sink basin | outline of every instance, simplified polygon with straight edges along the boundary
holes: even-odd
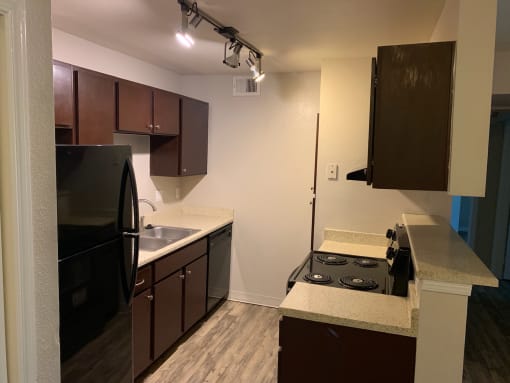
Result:
[[[176,241],[161,238],[149,237],[147,237],[141,236],[139,240],[139,249],[143,251],[155,251],[160,249]]]
[[[151,228],[145,229],[140,233],[141,237],[170,240],[172,242],[177,241],[193,234],[201,230],[187,228],[183,228],[163,226],[152,226]]]

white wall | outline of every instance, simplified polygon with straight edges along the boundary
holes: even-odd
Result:
[[[181,83],[181,77],[176,73],[140,60],[111,49],[101,46],[89,41],[53,28],[52,38],[53,42],[53,58],[64,62],[111,75],[173,92],[180,93]],[[159,201],[158,190],[165,203],[176,203],[175,189],[179,187],[180,182],[178,178],[160,177],[150,177],[149,158],[150,149],[148,136],[120,134],[114,134],[114,144],[126,144],[132,146],[134,171],[136,175],[140,198],[147,198],[153,201]],[[141,208],[142,214],[152,211],[144,204]]]
[[[324,61],[321,67],[320,123],[318,169],[316,231],[316,247],[322,242],[322,234],[325,227],[382,234],[397,221],[401,222],[401,213],[408,212],[437,214],[449,219],[450,199],[445,192],[406,191],[374,189],[363,182],[346,180],[345,175],[350,171],[366,167],[367,161],[370,88],[371,59],[367,58]],[[328,180],[325,171],[328,163],[339,163],[339,177],[337,181]]]
[[[2,92],[9,94],[9,101],[2,104],[3,113],[0,131],[0,164],[0,201],[3,223],[2,227],[3,271],[5,294],[8,378],[10,382],[60,382],[57,240],[55,175],[54,122],[51,61],[51,29],[50,0],[26,0],[17,2],[2,2],[0,8],[12,6],[17,10],[6,17],[13,16],[12,34],[6,33],[12,49],[8,52],[15,56],[0,68],[7,75],[1,84]],[[11,122],[8,126],[4,125],[7,118]],[[15,89],[15,94],[9,93]]]
[[[313,175],[316,117],[319,110],[319,93],[320,75],[316,73],[296,73],[292,74],[268,74],[262,84],[260,97],[232,97],[232,76],[187,76],[183,78],[183,91],[185,95],[205,100],[210,104],[208,171],[207,176],[185,177],[182,181],[183,204],[234,208],[233,257],[231,279],[231,298],[260,304],[277,305],[284,296],[286,281],[291,271],[303,260],[310,248],[311,214],[311,187],[313,183]]]

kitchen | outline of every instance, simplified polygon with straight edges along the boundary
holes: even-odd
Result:
[[[260,94],[275,95],[270,98],[261,97],[254,102],[248,98],[231,99],[231,75],[206,76],[206,88],[202,76],[187,76],[186,81],[161,69],[99,46],[61,33],[53,44],[54,58],[80,65],[122,77],[179,92],[209,102],[211,109],[208,176],[180,180],[154,179],[154,185],[140,181],[140,197],[155,199],[156,189],[163,190],[162,200],[173,201],[177,187],[186,204],[235,208],[234,233],[244,240],[234,245],[232,282],[233,298],[275,306],[282,300],[287,275],[303,257],[303,250],[308,248],[311,213],[309,209],[310,185],[313,180],[313,148],[316,113],[321,112],[321,130],[325,145],[321,150],[320,169],[325,169],[328,162],[338,162],[340,176],[363,164],[366,151],[369,89],[367,82],[370,66],[369,58],[336,63],[326,63],[321,73],[285,74],[267,77]],[[323,227],[335,227],[367,232],[380,233],[400,218],[402,211],[425,211],[435,214],[448,215],[448,197],[441,193],[381,191],[343,181],[328,182],[319,169],[317,240],[320,246]],[[339,76],[346,88],[335,87],[335,81],[326,81],[324,89],[318,85],[322,75]],[[338,107],[334,102],[349,101],[345,108],[350,112],[334,117],[328,111]],[[36,143],[51,145],[51,141],[42,134],[32,138],[33,153],[37,153]],[[34,158],[33,170],[47,175]],[[250,154],[243,163],[237,163],[243,153]],[[59,46],[65,45],[65,37],[70,45],[58,53]],[[49,276],[54,265],[42,268]],[[334,126],[344,127],[345,133],[336,132]],[[329,109],[322,104],[329,101],[334,104]],[[274,171],[281,168],[286,177]],[[224,136],[231,137],[231,141],[224,142]],[[221,185],[237,185],[227,189]],[[122,59],[122,68],[115,64]],[[41,201],[40,208],[49,206]],[[274,230],[266,230],[269,223]],[[252,179],[262,180],[254,184]],[[284,143],[286,150],[280,151]],[[236,23],[241,30],[244,26]],[[141,159],[149,160],[142,154]]]

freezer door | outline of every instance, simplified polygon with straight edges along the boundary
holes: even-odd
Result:
[[[118,221],[120,216],[119,209],[123,204],[121,194],[123,190],[123,179],[127,160],[131,160],[131,148],[127,146],[81,146],[57,145],[56,150],[57,203],[59,260],[102,244],[119,237],[121,233],[119,229],[124,224]],[[128,203],[122,215],[132,217],[133,203]]]

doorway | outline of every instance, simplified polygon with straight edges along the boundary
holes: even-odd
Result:
[[[487,266],[498,278],[510,279],[510,139],[510,111],[504,110],[492,111],[489,136],[489,148],[485,197],[454,197],[451,221],[452,226],[469,245]]]

